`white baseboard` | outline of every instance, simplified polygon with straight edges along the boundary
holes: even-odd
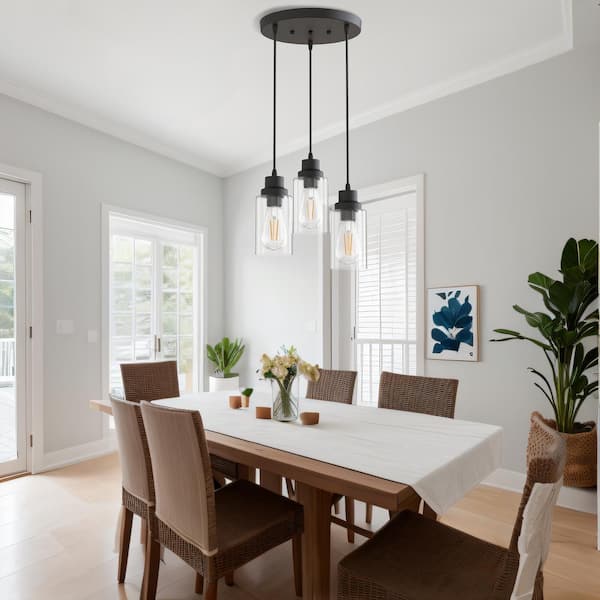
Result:
[[[560,492],[557,504],[560,506],[583,512],[597,514],[597,491],[593,488],[587,489],[579,488],[563,487]],[[512,470],[500,468],[496,470],[493,474],[483,481],[483,484],[516,492],[522,493],[525,482],[525,474]]]
[[[107,438],[43,454],[43,466],[35,471],[38,473],[56,469],[106,455],[116,451],[117,447],[115,438],[111,436]]]

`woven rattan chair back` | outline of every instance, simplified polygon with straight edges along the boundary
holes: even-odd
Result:
[[[149,505],[154,503],[155,497],[152,470],[148,445],[139,403],[134,403],[111,397],[112,411],[114,419],[120,458],[122,475],[122,485],[125,491]]]
[[[355,383],[357,372],[355,371],[336,370],[320,369],[320,376],[317,382],[308,382],[306,397],[311,399],[315,399],[343,403],[348,404],[352,404]]]
[[[141,409],[148,440],[154,479],[156,499],[155,513],[157,518],[183,538],[208,555],[217,551],[215,500],[210,461],[204,429],[199,412],[162,407],[143,401]]]
[[[545,424],[540,414],[535,411],[531,416],[531,423],[527,449],[527,477],[511,540],[510,549],[517,552],[518,540],[522,526],[524,512],[535,484],[556,483],[562,478],[566,459],[566,444],[558,432]]]
[[[179,397],[179,387],[176,361],[159,361],[161,362],[129,363],[120,364],[125,398],[131,402],[151,401],[161,399]]]
[[[380,378],[378,405],[381,408],[400,410],[450,418],[454,418],[458,380],[405,375],[382,371]]]

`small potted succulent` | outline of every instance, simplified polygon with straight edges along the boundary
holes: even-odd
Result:
[[[567,458],[564,475],[564,485],[576,487],[595,487],[597,478],[596,465],[597,431],[595,422],[577,422],[578,412],[586,400],[596,394],[598,389],[597,367],[598,363],[598,243],[588,239],[576,240],[572,238],[567,241],[562,253],[560,269],[561,278],[555,279],[538,272],[531,274],[528,280],[530,288],[540,295],[547,312],[531,312],[517,305],[513,306],[514,310],[524,316],[527,324],[535,330],[537,335],[532,337],[510,329],[495,329],[504,337],[490,341],[526,340],[542,350],[549,367],[544,373],[532,368],[528,369],[539,379],[534,384],[545,397],[552,408],[554,419],[546,419],[547,423],[558,430],[567,443]]]
[[[244,353],[245,347],[241,338],[231,340],[226,336],[222,340],[213,346],[207,344],[206,348],[208,360],[214,365],[215,374],[209,377],[209,389],[211,392],[216,391],[239,391],[239,377],[237,373],[231,372]]]
[[[253,392],[253,388],[246,388],[241,392],[242,400],[242,407],[244,408],[248,408],[249,406],[250,398]]]

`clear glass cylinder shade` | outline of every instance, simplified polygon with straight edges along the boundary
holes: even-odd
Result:
[[[304,178],[295,178],[293,184],[295,224],[295,233],[305,233],[309,234],[314,233],[318,234],[327,231],[327,206],[328,196],[327,179],[323,177],[313,180],[317,187],[306,187]]]
[[[343,211],[331,208],[330,213],[330,234],[331,246],[330,250],[331,268],[335,270],[353,270],[366,267],[366,211],[361,209],[353,213],[354,220],[343,220]]]
[[[256,201],[255,242],[255,255],[292,255],[292,247],[293,218],[291,207],[291,199],[288,195],[281,198],[281,206],[267,206],[267,196],[257,196]]]

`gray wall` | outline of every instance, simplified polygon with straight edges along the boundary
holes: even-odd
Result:
[[[101,416],[88,409],[88,399],[101,397],[102,387],[101,358],[102,344],[87,344],[87,329],[101,330],[101,204],[106,203],[208,227],[208,335],[213,338],[221,333],[223,312],[222,273],[222,180],[19,102],[0,95],[0,162],[43,173],[44,239],[44,429],[45,452],[49,452],[100,439],[102,435]],[[76,332],[71,336],[56,336],[56,319],[73,319]]]
[[[569,236],[598,238],[598,127],[600,119],[600,11],[593,2],[576,2],[575,7],[575,51],[490,82],[352,131],[352,183],[357,189],[424,172],[426,179],[425,205],[426,287],[473,283],[481,285],[481,363],[426,361],[426,375],[460,378],[457,417],[499,424],[505,428],[505,467],[523,471],[529,413],[535,409],[550,413],[525,368],[543,365],[536,349],[523,344],[501,345],[488,343],[494,327],[524,328],[523,320],[510,308],[515,301],[527,307],[539,306],[537,295],[527,290],[527,274],[537,270],[554,274],[562,246]],[[253,198],[271,168],[267,165],[229,178],[225,183],[225,313],[226,333],[246,337],[250,343],[241,372],[243,384],[253,381],[261,352],[275,350],[279,343],[296,343],[306,359],[321,360],[319,332],[309,333],[307,324],[319,318],[317,291],[320,282],[315,245],[305,241],[291,260],[256,258],[253,254]],[[341,136],[319,144],[314,150],[329,178],[331,191],[343,188],[344,140]],[[303,153],[282,157],[277,168],[290,185]],[[595,401],[589,399],[584,416],[595,417]]]

